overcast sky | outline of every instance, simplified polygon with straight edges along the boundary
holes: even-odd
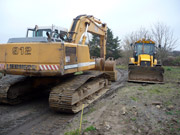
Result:
[[[26,33],[27,27],[34,27],[36,24],[40,26],[50,26],[53,24],[59,26],[65,27],[69,29],[72,22],[72,19],[81,14],[92,15],[99,19],[103,22],[107,23],[108,27],[111,28],[115,36],[118,36],[121,40],[127,34],[140,28],[141,27],[145,27],[149,28],[153,24],[159,22],[164,23],[172,28],[174,32],[175,37],[180,39],[180,0],[0,0],[0,43],[6,43],[9,38],[14,37],[23,37]],[[176,50],[180,50],[180,45],[179,45]]]

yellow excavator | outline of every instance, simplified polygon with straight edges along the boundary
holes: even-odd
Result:
[[[106,54],[107,25],[94,17],[86,15],[79,15],[74,20],[68,33],[66,29],[54,26],[50,27],[38,27],[36,24],[35,28],[29,28],[27,31],[27,36],[24,38],[13,38],[9,39],[8,44],[0,44],[0,72],[6,75],[1,79],[0,86],[0,103],[15,104],[21,102],[25,96],[33,93],[35,94],[41,89],[50,89],[49,100],[49,106],[54,110],[60,112],[76,113],[81,110],[82,104],[87,106],[105,93],[108,89],[109,81],[115,81],[117,77],[117,73],[115,70],[115,61],[111,60],[105,60]],[[89,46],[85,45],[87,37],[87,32],[99,35],[100,37],[100,58],[94,59],[90,56]],[[84,70],[84,72],[79,75],[73,74]]]
[[[164,81],[163,75],[164,71],[160,64],[157,64],[157,60],[155,57],[156,53],[155,52],[155,42],[151,40],[147,40],[144,39],[137,41],[133,44],[130,45],[133,46],[134,50],[134,56],[130,58],[130,60],[128,68],[128,81],[135,82],[139,82],[156,83],[163,83]]]

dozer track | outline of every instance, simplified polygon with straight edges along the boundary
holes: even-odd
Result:
[[[63,84],[61,84],[53,88],[50,93],[49,100],[49,104],[52,109],[59,112],[74,113],[75,113],[81,110],[82,106],[83,103],[86,108],[90,103],[91,103],[104,94],[109,89],[108,86],[108,81],[103,73],[98,71],[88,71],[81,75],[76,75],[64,81]]]

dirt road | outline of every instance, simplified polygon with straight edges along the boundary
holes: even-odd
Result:
[[[0,134],[4,135],[7,134],[11,135],[22,134],[55,134],[57,130],[59,130],[64,123],[65,123],[73,117],[73,115],[59,114],[53,112],[49,109],[48,102],[48,97],[42,97],[44,98],[36,99],[37,100],[27,102],[19,105],[13,106],[1,105],[0,108]]]
[[[29,101],[27,101],[18,105],[13,106],[5,105],[0,105],[0,135],[17,135],[21,134],[32,135],[38,135],[42,134],[51,135],[58,135],[63,132],[62,131],[65,126],[66,126],[67,122],[71,121],[74,117],[78,116],[79,114],[74,115],[70,114],[66,114],[56,113],[50,110],[48,104],[48,96],[43,96],[39,98]],[[123,86],[124,83],[119,83],[121,82],[125,82],[125,78],[127,78],[127,72],[123,70],[118,70],[118,78],[119,82],[112,83],[112,87],[110,91],[106,94],[106,96],[113,92],[113,91],[119,87]],[[85,110],[87,111],[89,108]]]

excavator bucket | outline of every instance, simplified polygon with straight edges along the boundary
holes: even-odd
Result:
[[[164,70],[161,66],[151,67],[146,67],[133,65],[129,65],[128,70],[128,81],[133,82],[140,82],[155,83],[164,83],[164,79],[163,76]]]

